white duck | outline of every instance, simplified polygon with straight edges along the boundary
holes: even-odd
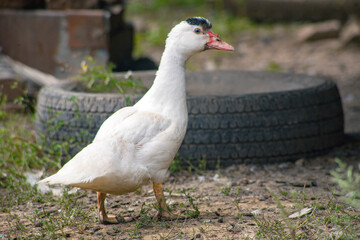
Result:
[[[233,47],[223,41],[215,34],[211,30],[212,25],[206,18],[194,17],[183,21],[174,27],[168,35],[164,52],[153,85],[145,95],[133,106],[120,109],[104,121],[92,143],[85,147],[67,163],[55,174],[40,181],[52,184],[63,184],[97,191],[99,223],[117,223],[116,217],[106,215],[104,203],[107,193],[119,195],[133,191],[152,180],[155,195],[160,207],[157,217],[171,217],[165,202],[162,183],[166,179],[168,168],[178,150],[186,132],[188,115],[187,110],[185,86],[185,64],[189,57],[197,53],[208,49],[233,50]]]

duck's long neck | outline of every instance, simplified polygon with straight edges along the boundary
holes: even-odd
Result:
[[[183,114],[187,115],[186,100],[185,64],[188,58],[177,51],[176,46],[167,46],[162,56],[158,70],[153,85],[140,101],[136,105],[144,110],[147,110],[165,114],[170,117],[174,115]]]

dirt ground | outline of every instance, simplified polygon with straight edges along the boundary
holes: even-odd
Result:
[[[214,171],[203,171],[194,174],[184,170],[172,175],[164,185],[170,195],[167,200],[169,205],[174,205],[174,212],[180,212],[180,218],[171,221],[151,222],[139,226],[139,222],[143,216],[141,209],[149,216],[155,215],[155,209],[148,206],[156,202],[150,185],[143,187],[140,193],[132,193],[121,196],[108,196],[107,209],[111,214],[121,214],[126,221],[116,225],[101,225],[96,222],[96,196],[94,192],[88,192],[80,199],[85,202],[83,211],[89,211],[95,222],[90,222],[80,230],[64,229],[70,239],[130,239],[134,238],[157,239],[244,239],[248,236],[251,239],[256,237],[258,226],[253,217],[255,215],[260,219],[280,219],[281,215],[277,206],[276,196],[280,199],[281,203],[293,212],[297,211],[297,201],[309,204],[316,202],[326,204],[334,197],[331,192],[336,186],[331,181],[330,172],[338,166],[334,160],[337,156],[344,162],[352,164],[358,163],[360,158],[360,78],[360,47],[341,48],[338,38],[308,43],[296,43],[296,28],[279,26],[270,31],[266,30],[247,36],[245,33],[232,43],[237,50],[233,53],[224,53],[206,52],[194,57],[187,63],[188,69],[223,69],[268,70],[275,66],[277,70],[289,72],[325,75],[334,79],[340,90],[345,112],[347,140],[345,144],[335,149],[325,156],[309,159],[301,159],[293,163],[287,163],[263,165],[241,165]],[[188,195],[192,198],[200,213],[199,217],[183,219],[183,215],[189,217],[187,210],[192,209]],[[160,48],[145,53],[158,62],[162,51]],[[18,210],[25,214],[31,214],[37,206],[31,205]],[[8,229],[2,214],[0,228]],[[297,192],[297,200],[284,193]],[[55,205],[49,202],[44,208],[51,209]],[[337,229],[323,229],[327,231],[336,233]],[[267,187],[274,191],[275,195],[270,192]],[[318,217],[322,214],[319,210]]]
[[[242,165],[215,172],[208,171],[203,175],[183,173],[171,176],[165,187],[172,191],[172,197],[167,200],[169,204],[180,204],[189,205],[188,198],[179,192],[185,189],[191,196],[199,208],[200,216],[196,218],[173,220],[168,229],[164,222],[154,223],[139,229],[140,235],[144,239],[189,239],[243,239],[247,237],[255,239],[258,227],[253,218],[254,214],[260,219],[264,218],[272,221],[281,218],[277,204],[267,187],[275,192],[283,205],[294,212],[298,211],[293,198],[281,196],[278,192],[295,192],[299,194],[298,205],[304,202],[308,205],[317,202],[326,205],[333,197],[329,189],[336,189],[330,178],[330,173],[337,165],[333,160],[335,155],[345,153],[360,156],[359,144],[347,144],[326,156],[307,160],[301,159],[294,163],[286,163],[274,165],[258,166]],[[132,238],[130,233],[139,219],[140,210],[143,203],[155,202],[150,185],[143,188],[141,194],[132,193],[125,196],[110,196],[108,203],[108,210],[114,214],[121,213],[127,222],[115,226],[119,229],[115,229],[111,226],[102,226],[96,223],[90,227],[89,231],[95,231],[94,238],[101,236],[108,238],[121,239]],[[353,156],[342,157],[343,161],[355,163],[360,158]],[[91,205],[95,205],[96,198],[94,192],[90,198]],[[151,210],[149,216],[155,216],[155,210]],[[324,231],[336,232],[336,229],[324,229]],[[182,216],[188,216],[185,211],[180,211]],[[76,239],[82,235],[75,234]],[[303,196],[309,198],[304,201]],[[315,214],[321,215],[321,211]]]
[[[264,239],[264,235],[257,238],[258,228],[254,215],[263,224],[282,219],[277,200],[286,208],[289,214],[297,212],[303,208],[311,206],[327,206],[332,201],[337,202],[338,198],[331,193],[337,188],[331,180],[330,172],[338,166],[333,159],[338,156],[346,163],[355,164],[359,162],[360,150],[360,142],[351,141],[336,149],[327,155],[311,159],[301,159],[293,163],[286,163],[263,165],[240,165],[214,171],[201,171],[197,173],[190,173],[184,170],[170,176],[168,181],[164,184],[166,191],[167,203],[175,214],[175,218],[171,220],[153,221],[156,211],[153,206],[156,201],[150,184],[142,188],[140,192],[132,193],[121,196],[109,195],[106,202],[108,214],[121,215],[124,222],[114,225],[102,225],[97,222],[96,201],[96,192],[77,190],[81,193],[78,201],[83,201],[82,211],[89,212],[92,220],[86,222],[77,228],[64,228],[61,233],[69,239],[202,239]],[[19,214],[25,226],[32,226],[25,216],[33,215],[37,209],[41,209],[45,212],[60,217],[62,210],[57,203],[49,202],[44,204],[34,201],[19,207],[15,212]],[[339,229],[324,225],[319,225],[326,239],[336,239],[328,236],[339,234]],[[313,211],[312,216],[318,219],[329,215],[327,207],[319,208]],[[0,228],[6,235],[9,230],[6,214],[0,214]],[[199,209],[199,215],[192,219],[189,211],[194,211],[194,206]],[[307,239],[318,239],[319,234],[312,237]],[[190,204],[189,198],[193,199],[195,205]],[[40,218],[35,226],[40,227]],[[289,239],[280,237],[271,239]],[[301,221],[307,221],[305,216]],[[356,224],[360,228],[360,221]],[[37,232],[36,228],[30,231]]]

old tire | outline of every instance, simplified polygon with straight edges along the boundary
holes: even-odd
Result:
[[[331,81],[325,78],[281,73],[236,71],[217,71],[213,72],[191,72],[187,74],[187,83],[189,120],[187,133],[179,152],[180,157],[187,160],[191,160],[195,166],[199,159],[206,159],[207,168],[215,168],[218,164],[225,166],[240,163],[267,163],[293,160],[304,157],[319,155],[342,143],[344,135],[343,113],[339,93],[336,85]],[[43,88],[39,94],[37,108],[36,129],[39,135],[44,135],[48,142],[68,141],[69,137],[74,138],[82,147],[91,142],[97,130],[102,123],[110,114],[126,105],[126,97],[116,94],[93,94],[74,91],[77,87],[77,83],[69,82],[64,82],[59,84]],[[154,75],[153,72],[140,73],[145,84],[150,86]],[[142,96],[131,96],[132,103],[136,102]],[[65,123],[57,127],[53,127],[60,122]],[[72,155],[76,153],[77,149],[73,149]]]

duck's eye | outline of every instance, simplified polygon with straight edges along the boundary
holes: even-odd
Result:
[[[194,29],[194,32],[197,34],[201,34],[202,32],[203,31],[199,28],[195,28],[197,29]]]

